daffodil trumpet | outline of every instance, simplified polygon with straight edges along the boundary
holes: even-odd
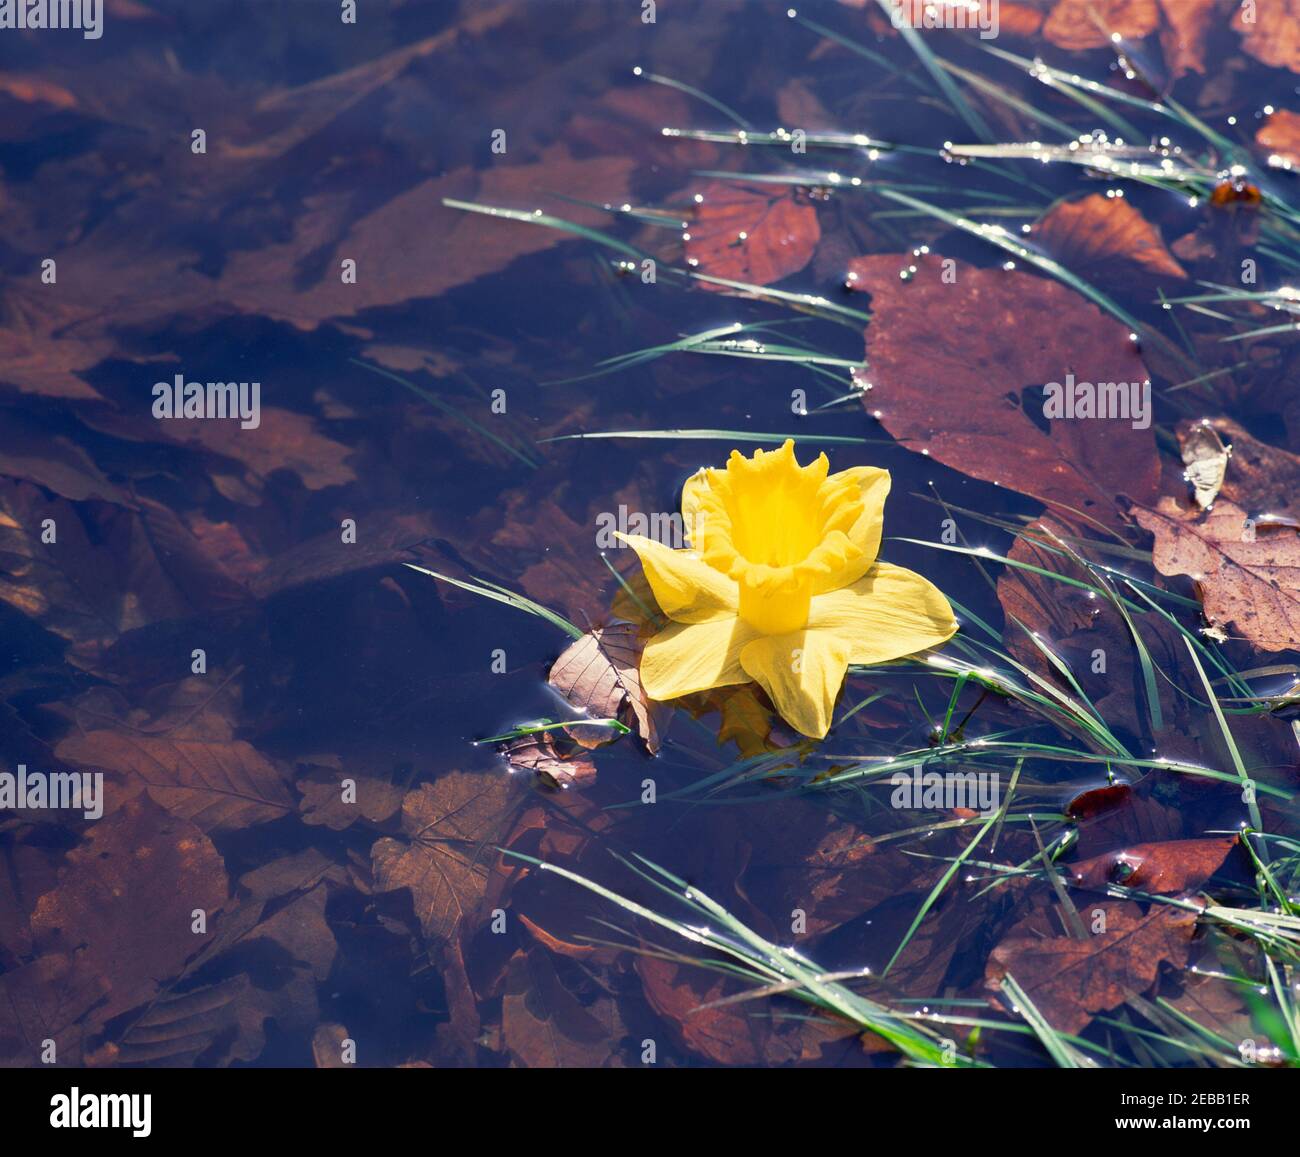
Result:
[[[874,664],[907,656],[944,643],[958,628],[949,602],[931,582],[914,572],[878,560],[890,473],[875,467],[855,467],[831,474],[825,453],[804,467],[796,460],[793,439],[776,449],[745,457],[734,449],[724,469],[702,468],[683,487],[682,514],[693,535],[689,549],[674,549],[643,536],[615,532],[638,553],[649,585],[669,625],[646,642],[639,670],[648,697],[663,701],[720,686],[756,682],[764,689],[781,716],[804,736],[825,737],[848,666]]]

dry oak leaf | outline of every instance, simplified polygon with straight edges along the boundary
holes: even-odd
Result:
[[[1160,12],[1156,0],[1060,0],[1045,21],[1042,30],[1044,38],[1051,43],[1068,50],[1079,51],[1107,46],[1113,33],[1128,39],[1142,39],[1159,28]]]
[[[811,259],[822,236],[815,207],[795,191],[777,193],[769,189],[714,181],[701,190],[687,230],[686,257],[698,273],[762,286],[778,282],[804,268]],[[702,281],[704,288],[725,289]]]
[[[942,256],[931,254],[919,258],[879,255],[856,258],[851,264],[854,286],[871,294],[872,323],[865,330],[869,369],[857,379],[871,386],[863,401],[893,436],[958,471],[1049,503],[1061,504],[1112,526],[1122,522],[1116,498],[1153,502],[1158,492],[1159,466],[1152,429],[1136,429],[1125,419],[1054,419],[1045,431],[1039,390],[1073,373],[1077,383],[1130,383],[1129,394],[1149,377],[1127,329],[1065,286],[1024,272],[978,268],[954,262],[955,281],[944,282]],[[899,271],[910,264],[918,269],[910,281],[901,280]]]
[[[1300,114],[1285,110],[1278,110],[1269,117],[1256,136],[1256,143],[1270,153],[1269,164],[1287,168],[1300,167]]]
[[[1243,38],[1242,48],[1249,55],[1269,66],[1287,68],[1294,72],[1300,72],[1300,0],[1261,0],[1257,4],[1241,5],[1233,18],[1232,26]]]
[[[1171,497],[1162,498],[1155,508],[1136,510],[1137,523],[1155,535],[1153,562],[1162,575],[1189,575],[1196,583],[1206,619],[1213,625],[1234,624],[1238,633],[1264,651],[1281,651],[1300,647],[1300,536],[1292,529],[1252,532],[1246,512],[1221,496],[1213,509],[1204,513],[1183,507]]]
[[[641,650],[637,624],[616,623],[609,626],[591,630],[568,646],[551,667],[547,682],[576,709],[597,718],[617,718],[629,711],[649,751],[654,754],[659,748],[660,742],[650,706],[641,683],[638,666]],[[570,730],[579,742],[589,746],[579,725]],[[596,742],[604,742],[614,737],[606,730]]]
[[[1114,883],[1153,894],[1169,894],[1198,889],[1223,866],[1238,841],[1236,836],[1226,836],[1130,845],[1122,849],[1071,864],[1069,868],[1074,886],[1103,891]]]
[[[484,896],[492,863],[496,860],[494,846],[506,829],[518,802],[511,779],[500,773],[479,774],[451,771],[407,794],[402,807],[403,838],[383,838],[372,846],[372,864],[377,891],[390,891],[408,887],[425,936],[433,941],[451,938],[464,918],[477,909]]]
[[[57,887],[40,898],[32,917],[33,934],[40,950],[69,952],[107,979],[111,987],[97,1015],[104,1021],[156,997],[163,982],[178,973],[213,934],[193,931],[194,910],[215,913],[228,899],[228,883],[223,860],[209,839],[193,825],[139,798],[89,827],[86,841],[69,853]]]
[[[229,831],[276,819],[293,812],[294,802],[284,774],[268,759],[243,740],[187,738],[129,730],[100,729],[65,739],[55,749],[56,756],[74,766],[115,771],[143,785],[152,799],[174,815],[194,823],[205,832]]]
[[[1165,246],[1158,230],[1125,197],[1111,198],[1095,193],[1076,201],[1063,201],[1052,207],[1033,228],[1032,239],[1061,264],[1093,284],[1104,284],[1120,280],[1132,280],[1135,274],[1146,280],[1186,279],[1187,273]]]
[[[991,952],[986,971],[986,986],[996,990],[1005,975],[1012,975],[1051,1026],[1059,1032],[1075,1034],[1083,1030],[1095,1015],[1123,1004],[1133,995],[1150,990],[1164,961],[1179,969],[1185,966],[1199,913],[1156,903],[1145,916],[1137,903],[1099,903],[1106,913],[1106,930],[1081,939],[1014,934],[1003,941]]]

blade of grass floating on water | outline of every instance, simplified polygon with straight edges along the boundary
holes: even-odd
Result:
[[[705,429],[679,429],[675,430],[648,430],[604,431],[559,435],[539,440],[539,444],[572,440],[611,439],[691,440],[737,441],[751,443],[781,445],[786,439],[794,439],[798,442],[813,444],[889,444],[891,440],[850,436],[822,435],[793,432],[775,433]]]
[[[575,639],[580,639],[585,635],[584,631],[557,613],[527,598],[498,585],[484,580],[473,582],[457,579],[412,563],[403,563],[406,567],[420,573],[541,618],[549,622]]]
[[[348,358],[349,362],[378,375],[390,379],[431,404],[440,411],[453,417],[532,469],[538,468],[538,463],[520,449],[510,444],[493,432],[445,401],[436,394],[384,368],[356,358]]]
[[[649,72],[638,66],[632,70],[634,75],[653,83],[679,91],[710,106],[744,129],[752,128],[751,123],[724,103],[699,89],[663,75]]]
[[[1217,723],[1242,786],[1252,827],[1260,831],[1264,827],[1255,796],[1256,787],[1247,773],[1234,737],[1224,716],[1216,694],[1205,673],[1196,650],[1186,638],[1184,640],[1198,675],[1204,687],[1215,715]]]
[[[916,1024],[826,978],[828,974],[793,950],[781,949],[762,938],[703,893],[643,857],[636,857],[649,871],[638,870],[638,874],[672,898],[717,925],[688,925],[658,912],[570,870],[503,847],[503,854],[531,863],[538,871],[552,873],[577,885],[633,915],[695,943],[703,944],[737,961],[772,983],[797,982],[790,994],[839,1014],[850,1022],[880,1035],[915,1063],[942,1064],[946,1053],[937,1033]],[[963,1059],[958,1063],[965,1067],[984,1067],[980,1062]]]
[[[880,189],[878,195],[923,211],[929,215],[1004,250],[1041,269],[1081,294],[1129,327],[1134,333],[1141,333],[1149,329],[1106,295],[1052,259],[1036,253],[1011,235],[1001,226],[984,225],[891,189]]]
[[[993,139],[991,131],[982,117],[967,100],[951,77],[943,68],[937,56],[914,27],[904,21],[894,25],[907,45],[916,55],[952,108],[974,133],[979,138],[986,141]],[[892,21],[897,10],[889,0],[877,0],[886,17]]]
[[[992,827],[997,817],[996,814],[989,817],[972,840],[952,863],[930,891],[881,974],[882,978],[886,977],[929,912],[958,870]]]
[[[976,73],[971,72],[947,61],[940,60],[941,67],[971,86],[1001,102],[1025,116],[1067,138],[1074,136],[1078,130],[1072,126],[1035,107],[1030,103],[1021,99],[1002,86]]]
[[[897,76],[924,92],[929,86],[912,69],[904,69],[884,55],[878,53],[832,29],[808,18],[791,8],[787,13],[788,17],[813,32],[863,57],[879,67]]]
[[[496,206],[483,205],[452,198],[443,198],[441,203],[450,208],[546,227],[590,240],[639,260],[649,259],[650,255],[607,233],[537,210],[531,212]]]
[[[982,50],[1014,65],[1044,84],[1061,86],[1059,90],[1079,103],[1095,115],[1104,119],[1131,141],[1141,141],[1148,135],[1100,102],[1106,100],[1165,116],[1181,123],[1180,119],[1170,108],[1129,94],[1094,81],[1085,81],[1078,73],[1071,73],[1047,65],[1040,60],[1032,60],[988,44],[981,44]]]
[[[531,735],[578,726],[583,728],[592,727],[606,727],[620,734],[629,734],[632,730],[617,719],[591,719],[586,717],[565,721],[541,723],[521,726],[503,734],[476,740],[474,744],[483,744],[503,742]]]

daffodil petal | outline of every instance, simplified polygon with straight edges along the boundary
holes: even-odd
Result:
[[[850,655],[850,642],[833,633],[807,630],[779,636],[766,636],[749,643],[739,654],[743,670],[765,689],[780,715],[803,735],[822,739],[830,728],[835,700],[843,682]]]
[[[915,572],[885,563],[878,563],[863,577],[845,589],[817,595],[812,599],[808,627],[810,633],[827,632],[845,641],[850,653],[849,661],[855,664],[878,663],[907,656],[943,643],[958,630],[949,601],[931,582]]]
[[[675,550],[646,537],[615,532],[616,536],[636,551],[660,609],[672,620],[683,623],[697,623],[736,616],[739,596],[737,582],[710,567],[691,551]]]
[[[756,633],[733,616],[728,618],[692,624],[673,623],[646,643],[641,659],[640,672],[643,687],[651,700],[668,700],[710,688],[750,681],[740,663],[741,650],[756,637]]]
[[[819,499],[830,514],[827,520],[827,536],[842,530],[852,549],[840,558],[830,555],[828,571],[814,577],[814,593],[821,593],[839,589],[859,580],[875,562],[882,538],[884,507],[891,485],[891,476],[887,470],[874,467],[854,467],[830,475],[820,488]],[[860,511],[855,502],[861,502]]]

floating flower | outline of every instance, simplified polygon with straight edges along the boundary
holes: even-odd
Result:
[[[725,469],[705,468],[691,477],[683,488],[682,513],[692,532],[691,550],[675,550],[643,536],[619,534],[638,554],[651,589],[670,624],[646,643],[641,661],[641,682],[651,699],[668,700],[710,688],[754,681],[762,686],[783,718],[806,736],[825,737],[848,664],[874,664],[903,657],[945,642],[958,629],[949,602],[933,584],[913,571],[877,561],[890,476],[886,470],[859,466],[831,475],[825,454],[800,467],[789,439],[776,451],[757,450],[751,459],[733,450]]]

